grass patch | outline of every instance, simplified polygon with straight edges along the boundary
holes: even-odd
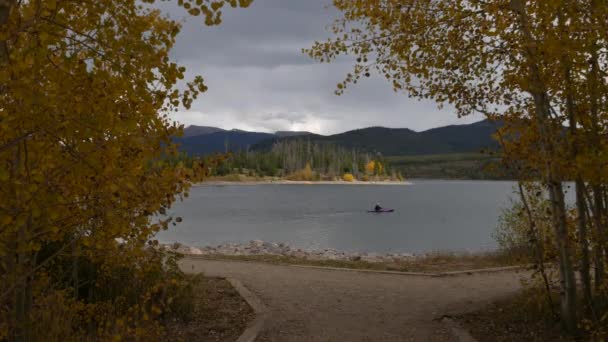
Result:
[[[245,255],[237,256],[221,255],[197,256],[197,258],[201,258],[213,260],[228,260],[252,262],[260,262],[281,265],[297,265],[331,267],[342,268],[387,271],[414,272],[420,272],[431,273],[453,271],[461,271],[475,269],[521,265],[522,263],[517,260],[498,252],[468,254],[462,253],[435,253],[429,254],[423,257],[416,257],[409,260],[402,260],[387,262],[371,262],[360,260],[328,260],[330,259],[316,260],[289,256],[267,255]]]
[[[500,157],[496,155],[490,155],[478,153],[456,153],[452,154],[423,155],[417,156],[391,156],[387,157],[389,164],[394,168],[402,172],[406,178],[452,179],[501,179],[508,178],[492,165],[496,165]]]
[[[486,154],[476,153],[454,153],[452,154],[439,154],[423,155],[401,156],[391,156],[387,157],[388,161],[392,163],[410,163],[414,164],[419,163],[440,162],[455,161],[474,160],[472,161],[483,160],[488,160],[497,159],[497,157]]]
[[[190,276],[192,287],[191,296],[185,305],[193,305],[193,311],[188,317],[170,318],[166,324],[166,335],[163,340],[168,341],[235,341],[246,328],[250,321],[254,319],[255,313],[227,280],[219,278],[210,278],[200,275]]]

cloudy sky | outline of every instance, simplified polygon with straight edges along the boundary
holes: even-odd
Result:
[[[336,85],[352,67],[352,60],[347,58],[331,64],[320,64],[301,53],[301,49],[311,46],[314,41],[327,39],[330,35],[326,28],[338,14],[328,6],[331,0],[256,0],[248,9],[225,9],[222,26],[206,28],[198,18],[188,18],[181,9],[164,6],[163,10],[173,18],[182,21],[184,26],[173,53],[174,58],[181,64],[187,66],[189,75],[203,75],[210,90],[197,100],[191,109],[174,114],[174,119],[186,125],[193,124],[269,132],[280,130],[303,130],[324,134],[331,134],[369,126],[404,127],[419,130],[450,124],[462,124],[480,120],[480,116],[458,119],[449,106],[440,111],[434,102],[410,99],[403,93],[395,94],[384,79],[374,76],[352,87],[342,96],[333,95]]]

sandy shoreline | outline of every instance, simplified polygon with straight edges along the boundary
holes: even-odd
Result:
[[[370,181],[366,182],[358,181],[349,182],[343,181],[298,181],[280,180],[276,181],[269,180],[265,181],[208,181],[195,184],[194,186],[207,186],[230,185],[373,185],[396,186],[400,186],[411,185],[412,183],[405,181]]]

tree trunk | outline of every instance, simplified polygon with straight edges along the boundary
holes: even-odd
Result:
[[[591,146],[594,150],[595,154],[599,156],[601,143],[600,128],[598,128],[600,103],[602,96],[602,90],[600,87],[601,79],[598,52],[600,48],[596,42],[590,45],[590,69],[588,77],[588,91],[590,98],[590,106],[589,110],[591,118]],[[593,194],[593,204],[590,206],[595,207],[593,214],[596,228],[597,240],[594,253],[595,273],[595,284],[596,290],[600,290],[602,280],[604,279],[604,254],[606,246],[605,239],[605,227],[603,206],[602,199],[602,188],[600,185],[601,179],[594,179],[591,181]],[[592,23],[596,24],[596,9],[597,5],[596,1],[591,1],[589,9]],[[599,174],[602,173],[600,168]]]
[[[578,237],[580,246],[581,259],[579,272],[583,289],[583,297],[586,307],[591,310],[593,302],[591,289],[589,248],[587,228],[587,217],[586,202],[584,194],[584,190],[585,184],[577,166],[575,170],[576,201],[578,217],[577,221],[578,225]],[[577,128],[577,106],[574,99],[574,93],[572,88],[571,61],[569,57],[564,53],[561,59],[564,74],[566,102],[566,113],[568,117],[569,125],[569,136],[568,143],[571,153],[571,158],[574,162],[579,154]],[[570,37],[565,32],[563,17],[558,13],[560,29],[562,33],[562,40],[564,44],[569,44]]]
[[[597,232],[597,242],[595,248],[594,258],[595,268],[595,286],[596,290],[600,290],[605,275],[604,272],[604,253],[606,246],[605,235],[602,194],[601,187],[597,184],[592,186],[594,207],[594,219]]]
[[[589,309],[593,309],[593,300],[591,288],[590,269],[590,258],[588,237],[587,228],[587,213],[586,202],[584,194],[584,181],[579,177],[576,181],[576,199],[578,218],[578,237],[580,246],[581,260],[580,268],[579,272],[581,280],[584,300],[586,305]]]
[[[589,187],[584,188],[584,193],[588,206],[588,217],[592,219],[594,227],[596,228],[596,234],[598,235],[593,246],[593,252],[594,271],[595,287],[596,291],[600,290],[601,283],[603,276],[603,260],[602,256],[603,246],[602,238],[598,232],[601,231],[601,216],[599,208],[597,206],[597,199],[595,195],[589,192]],[[596,190],[597,192],[597,186],[591,186],[591,191]]]
[[[561,304],[561,309],[562,319],[568,331],[573,332],[577,329],[576,306],[577,286],[571,256],[571,248],[568,235],[565,208],[564,196],[561,182],[552,181],[549,185],[550,189],[550,198],[552,210],[552,219],[556,236],[560,264]]]
[[[537,52],[534,48],[536,42],[530,31],[528,18],[525,9],[524,0],[512,0],[510,5],[513,12],[518,16],[519,22],[525,45],[523,53],[526,57],[529,69],[530,93],[533,97],[535,110],[534,114],[541,143],[541,153],[546,162],[543,172],[543,177],[549,189],[552,217],[552,225],[555,232],[556,242],[559,259],[560,281],[561,289],[560,296],[561,316],[563,324],[569,332],[574,333],[577,329],[577,286],[571,257],[572,253],[568,236],[565,203],[561,179],[552,160],[559,157],[554,144],[557,138],[551,129],[550,116],[550,100],[538,66]]]
[[[538,264],[538,268],[544,283],[547,301],[547,303],[553,315],[555,316],[554,308],[550,283],[545,268],[543,241],[542,242],[537,233],[536,226],[532,212],[526,197],[526,195],[521,180],[518,184],[520,196],[529,221],[529,238],[532,242],[536,261]]]

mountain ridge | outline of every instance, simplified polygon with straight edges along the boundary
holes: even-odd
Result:
[[[182,137],[186,138],[195,136],[204,135],[210,134],[218,132],[226,131],[225,129],[217,128],[219,127],[205,126],[191,125],[187,127],[184,130]]]
[[[303,139],[308,139],[312,142],[334,144],[346,148],[379,153],[389,156],[440,154],[475,152],[485,149],[497,150],[499,146],[492,136],[503,123],[484,120],[470,124],[449,125],[418,132],[407,128],[390,128],[378,126],[357,129],[331,135],[323,135],[306,132],[281,131],[274,133],[251,132],[235,130],[225,130],[218,128],[206,126],[198,126],[194,129],[186,128],[189,134],[175,140],[181,144],[181,150],[191,155],[201,155],[249,149],[261,151],[270,149],[276,142]],[[197,131],[212,132],[198,135],[189,135],[201,127],[205,128]]]

